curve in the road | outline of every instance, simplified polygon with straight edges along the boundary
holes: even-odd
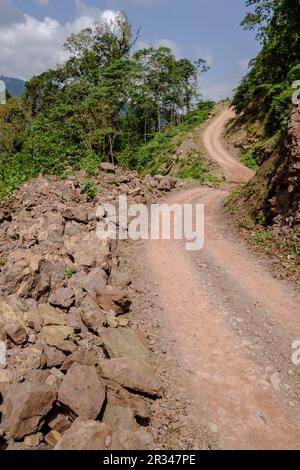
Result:
[[[227,189],[216,190],[202,187],[172,195],[168,202],[183,204],[199,201],[204,203],[206,208],[206,240],[204,249],[198,254],[189,255],[179,241],[152,241],[147,243],[147,258],[151,276],[159,285],[160,299],[168,325],[178,338],[176,356],[183,370],[188,368],[194,371],[187,383],[190,395],[199,405],[199,421],[205,412],[217,435],[220,448],[231,449],[297,449],[300,445],[300,421],[281,388],[268,379],[265,372],[273,361],[283,369],[291,369],[290,354],[291,341],[300,335],[298,298],[292,289],[288,291],[286,285],[274,279],[265,267],[238,241],[229,236],[223,223],[221,210],[222,202],[228,193]],[[239,183],[248,181],[253,173],[233,158],[223,146],[221,138],[225,123],[231,117],[231,111],[226,110],[207,127],[204,137],[204,144],[209,155],[224,168],[228,181]],[[239,320],[248,325],[245,331],[231,327],[239,315]],[[275,352],[271,341],[279,345]],[[205,276],[199,266],[206,266]],[[251,312],[252,324],[246,316]],[[286,383],[287,387],[293,388],[293,383]],[[262,345],[258,347],[258,336]]]

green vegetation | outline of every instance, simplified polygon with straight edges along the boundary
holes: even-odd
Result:
[[[96,186],[95,186],[93,182],[89,181],[86,181],[82,189],[82,193],[87,195],[89,199],[93,200],[95,197],[98,191]]]
[[[187,59],[177,60],[168,47],[147,48],[134,52],[133,47],[140,33],[133,34],[130,23],[124,14],[120,14],[113,22],[101,22],[70,37],[64,46],[70,57],[64,64],[31,79],[26,85],[24,95],[20,100],[10,99],[6,105],[0,107],[0,199],[7,197],[24,181],[38,174],[55,174],[61,177],[73,170],[84,169],[90,177],[98,171],[99,162],[107,160],[143,172],[155,172],[158,167],[157,154],[164,158],[176,148],[176,137],[206,119],[212,104],[197,103],[200,97],[198,85],[199,75],[208,69],[204,60],[200,59],[193,63]]]
[[[76,270],[72,267],[66,267],[64,271],[64,275],[66,279],[71,279],[72,277],[76,272]]]
[[[259,167],[259,166],[253,155],[251,151],[247,151],[243,153],[241,157],[241,161],[249,168],[255,171],[257,171]]]
[[[177,149],[188,133],[202,124],[206,121],[214,106],[214,102],[205,102],[197,104],[197,109],[189,113],[187,117],[183,119],[182,123],[175,126],[169,126],[162,131],[157,133],[150,141],[131,150],[127,149],[120,153],[117,160],[125,167],[138,170],[142,174],[149,173],[153,175],[157,173],[165,174],[170,169],[170,165],[174,164],[174,158]],[[184,162],[185,167],[191,167],[187,177],[191,178],[191,170],[194,170],[194,173],[199,175],[196,179],[204,180],[199,172],[199,163],[201,167],[201,162],[197,161],[195,168],[193,163],[188,163]],[[184,178],[184,171],[180,171],[178,177]],[[205,168],[202,163],[204,173]]]
[[[279,133],[278,141],[287,128],[288,117],[292,107],[292,96],[295,91],[292,87],[294,80],[300,80],[300,7],[299,0],[247,0],[246,4],[253,9],[247,14],[242,24],[246,29],[257,30],[257,36],[262,46],[262,50],[255,59],[251,61],[249,72],[236,91],[233,102],[238,113],[244,113],[245,119],[249,122],[260,122],[263,129],[262,139],[265,140]]]

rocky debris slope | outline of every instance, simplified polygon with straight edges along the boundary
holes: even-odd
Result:
[[[270,200],[271,210],[274,223],[278,225],[287,225],[294,228],[300,237],[300,106],[295,106],[290,118],[288,132],[282,153],[282,156],[277,167],[271,183]]]
[[[300,237],[300,112],[300,106],[295,106],[291,114],[286,135],[280,144],[273,138],[260,147],[259,159],[263,163],[256,174],[242,192],[242,196],[239,200],[239,204],[244,205],[246,212],[256,221],[264,225],[273,226],[279,235],[288,236],[292,228]],[[232,146],[246,150],[254,149],[256,143],[261,141],[262,137],[259,133],[251,142],[247,141],[246,128],[245,124],[241,125],[238,117],[227,131],[226,138],[227,142]]]
[[[26,184],[0,208],[0,341],[6,348],[6,363],[0,366],[0,444],[3,449],[41,448],[68,449],[145,449],[155,447],[151,430],[151,412],[155,400],[163,394],[162,384],[151,364],[148,342],[143,333],[133,323],[130,314],[130,300],[126,290],[131,281],[119,268],[119,243],[113,240],[99,240],[96,235],[97,222],[108,214],[96,210],[100,203],[115,202],[120,194],[126,194],[131,202],[146,203],[175,188],[177,181],[169,177],[146,178],[142,181],[134,172],[125,172],[109,164],[102,166],[98,177],[87,184],[87,175],[82,171],[62,181],[52,177],[40,177]],[[98,189],[91,195],[86,187]]]

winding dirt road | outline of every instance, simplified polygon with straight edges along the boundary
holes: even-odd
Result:
[[[218,443],[220,449],[300,449],[300,369],[292,364],[292,342],[300,338],[300,295],[289,285],[272,277],[265,262],[258,259],[238,240],[234,238],[227,224],[222,205],[229,191],[228,184],[222,189],[197,188],[173,195],[167,202],[181,204],[201,202],[205,204],[205,248],[197,253],[186,252],[182,242],[172,241],[152,241],[146,243],[146,264],[148,275],[159,285],[159,301],[162,306],[166,324],[177,338],[176,349],[177,359],[182,369],[191,371],[184,377],[190,395],[198,405],[199,421],[206,415],[208,425]],[[223,169],[229,183],[245,183],[254,174],[233,158],[223,146],[221,137],[224,125],[232,114],[230,110],[225,110],[207,127],[204,137],[204,145],[210,157],[218,162]]]

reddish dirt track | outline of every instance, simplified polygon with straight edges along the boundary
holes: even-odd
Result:
[[[299,369],[292,364],[292,342],[300,337],[300,309],[299,294],[289,285],[272,277],[265,262],[260,260],[245,247],[241,241],[232,236],[221,206],[228,193],[228,188],[214,189],[200,187],[173,195],[167,202],[182,204],[199,202],[205,204],[205,247],[199,252],[186,252],[184,243],[176,241],[150,241],[145,243],[147,276],[159,285],[159,298],[167,326],[178,338],[176,350],[177,359],[183,369],[192,371],[186,386],[191,397],[198,403],[199,421],[206,415],[220,449],[296,449],[300,447],[300,404]],[[232,114],[231,110],[226,110],[206,128],[203,141],[208,154],[223,167],[228,183],[244,183],[252,177],[253,173],[232,157],[222,144],[221,136],[225,124]]]

